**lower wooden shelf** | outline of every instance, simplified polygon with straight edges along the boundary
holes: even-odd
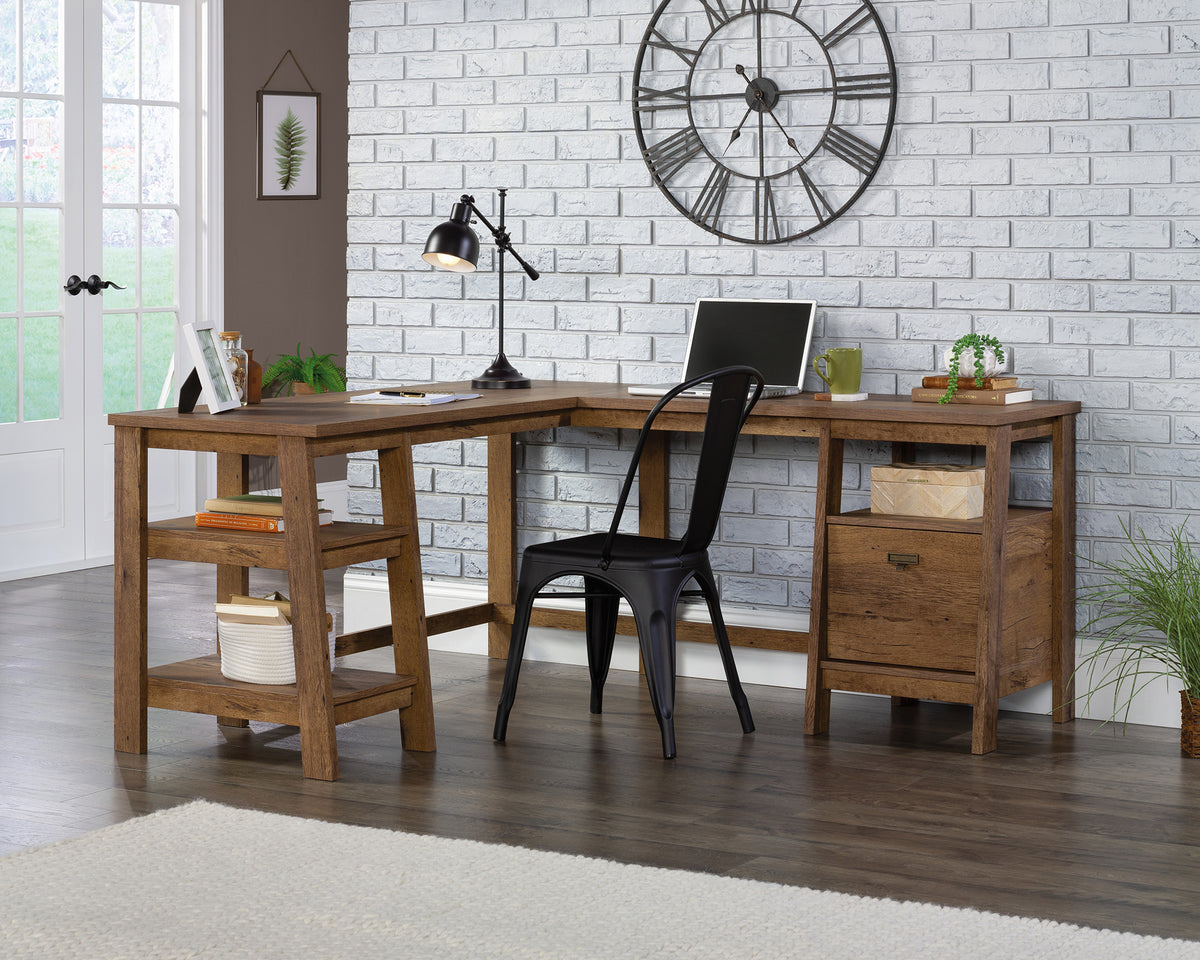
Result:
[[[151,668],[148,672],[148,705],[157,708],[295,725],[300,725],[297,685],[265,685],[232,680],[221,675],[219,655],[211,655]],[[340,667],[331,672],[332,679],[335,723],[339,724],[410,706],[417,679],[383,672]]]

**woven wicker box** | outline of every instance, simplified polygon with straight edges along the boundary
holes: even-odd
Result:
[[[871,470],[871,509],[873,513],[953,519],[970,519],[982,516],[984,493],[984,467],[944,464],[895,463],[887,466],[874,466]]]

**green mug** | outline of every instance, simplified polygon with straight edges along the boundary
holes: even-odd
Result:
[[[862,368],[862,347],[837,347],[828,349],[813,360],[812,365],[814,370],[829,387],[831,394],[856,394],[860,391]],[[821,360],[825,361],[825,373],[818,365]]]

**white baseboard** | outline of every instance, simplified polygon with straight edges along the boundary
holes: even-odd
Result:
[[[745,683],[801,689],[806,685],[806,654],[740,647],[734,649],[739,675]],[[345,631],[360,630],[390,621],[386,576],[350,570],[344,577]],[[535,627],[528,634],[525,659],[580,665],[586,665],[586,650],[581,632]],[[1162,680],[1136,697],[1128,722],[1175,728],[1180,727],[1178,685]],[[428,580],[424,582],[426,615],[486,602],[486,586],[474,583]],[[724,681],[724,672],[715,645],[680,641],[677,652],[678,675]],[[731,625],[808,631],[808,612],[779,612],[723,607],[724,618]],[[429,649],[487,655],[487,628],[483,625],[429,637]],[[1042,685],[1001,699],[1001,709],[1047,715],[1053,706],[1049,684]],[[637,642],[634,638],[618,636],[612,663],[613,669],[638,670]],[[1080,718],[1105,719],[1111,714],[1111,699],[1101,692],[1088,709],[1077,709]],[[682,618],[706,622],[703,605],[687,605]],[[565,609],[582,610],[582,600],[563,600],[552,604]]]

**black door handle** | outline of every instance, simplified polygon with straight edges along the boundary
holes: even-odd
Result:
[[[64,288],[70,295],[75,296],[85,289],[92,295],[97,295],[105,288],[126,289],[110,281],[102,280],[98,275],[94,274],[88,277],[86,281],[81,279],[78,275],[70,275]]]

